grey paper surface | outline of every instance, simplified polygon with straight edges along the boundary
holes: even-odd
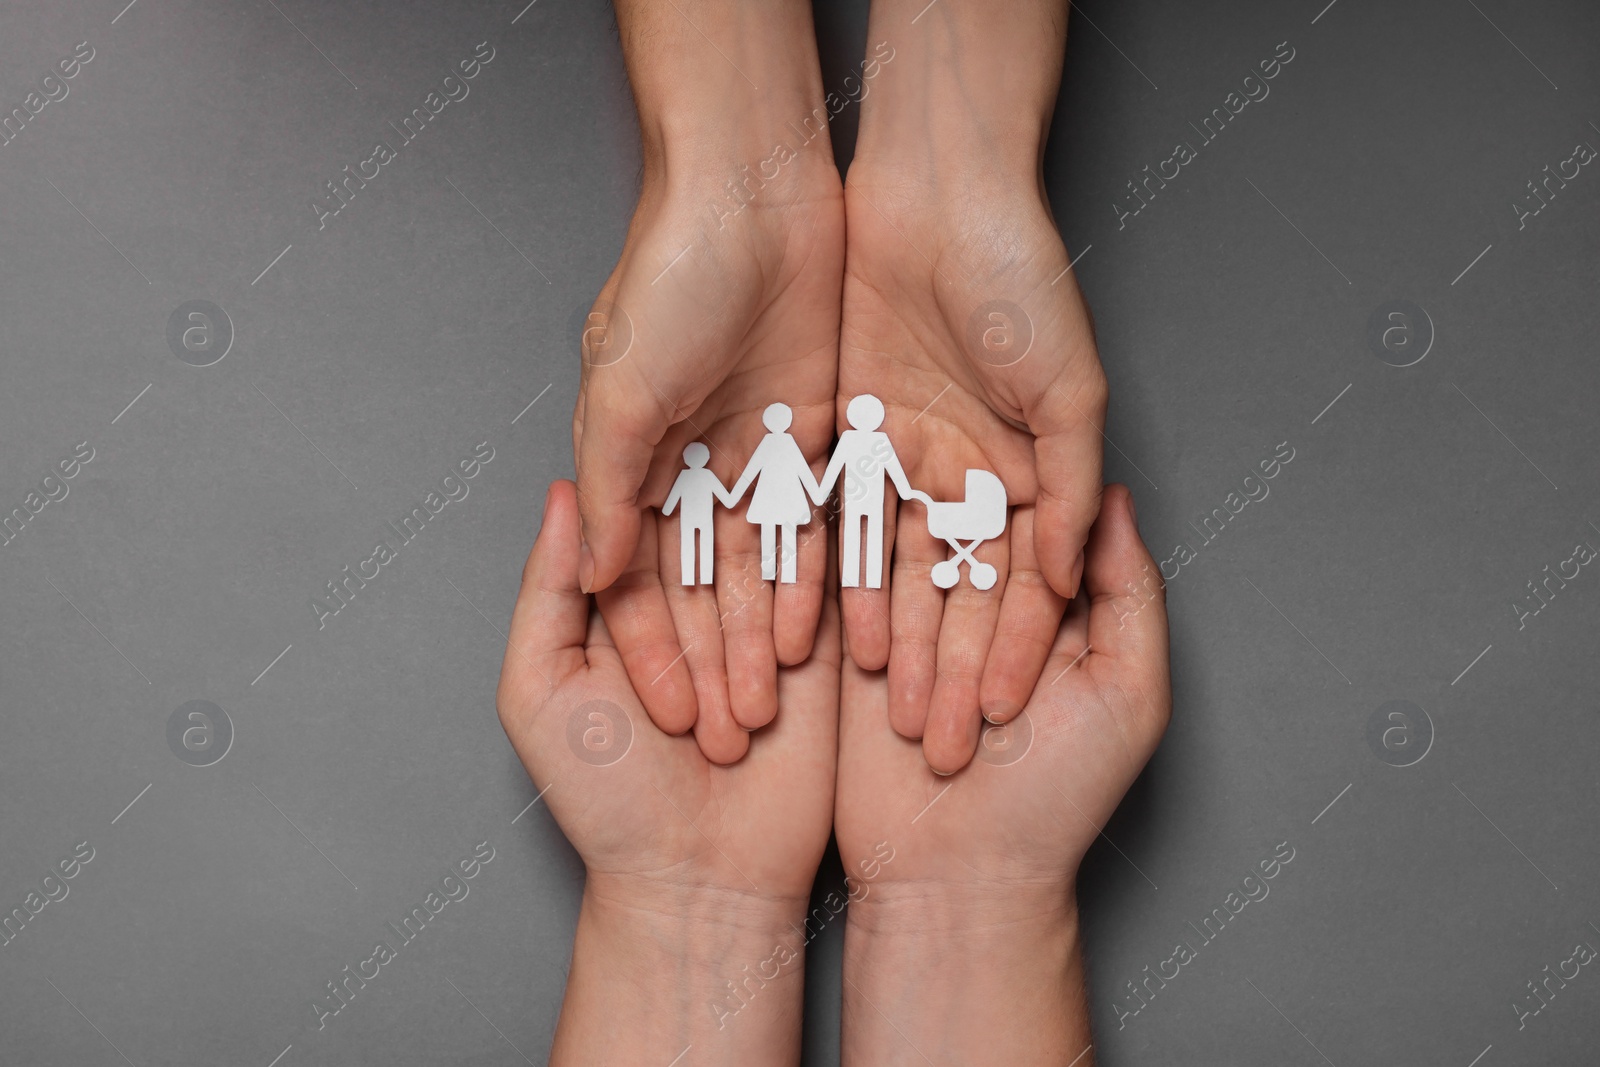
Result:
[[[581,317],[620,249],[639,168],[632,109],[608,6],[596,4],[10,3],[0,24],[0,112],[24,109],[0,150],[0,514],[21,513],[1,550],[0,904],[9,913],[64,861],[76,874],[0,951],[0,1063],[507,1064],[544,1061],[558,1009],[583,872],[501,734],[492,706],[506,623],[547,482],[568,472]],[[1586,967],[1518,1028],[1529,986],[1600,935],[1594,643],[1600,576],[1574,549],[1600,544],[1594,347],[1600,171],[1574,160],[1576,144],[1600,146],[1599,9],[1576,2],[1127,3],[1077,12],[1047,167],[1052,203],[1092,308],[1113,391],[1106,470],[1136,491],[1142,530],[1170,574],[1176,709],[1166,742],[1088,859],[1081,892],[1101,1063],[1588,1063],[1600,1029],[1600,977]],[[484,841],[494,858],[348,1009],[319,1031],[308,1004]],[[349,605],[320,628],[308,605],[481,446],[493,456]],[[493,54],[476,79],[334,216],[326,184],[354,167],[482,41]],[[806,1063],[837,1063],[840,923],[811,949]],[[819,8],[827,85],[838,85],[867,44],[862,4]],[[1199,126],[1282,41],[1294,58],[1209,141]],[[1294,851],[1265,898],[1230,913],[1228,894],[1284,841]],[[1188,940],[1196,956],[1146,1004],[1129,989]],[[1234,510],[1244,477],[1282,447],[1293,454],[1263,498]],[[38,87],[83,42],[74,74],[32,115]],[[1176,179],[1128,190],[1191,141]],[[854,110],[835,129],[842,150],[853,144]]]

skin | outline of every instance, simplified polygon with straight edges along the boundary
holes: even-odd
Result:
[[[827,602],[813,652],[803,665],[780,669],[776,687],[785,714],[758,738],[738,765],[722,766],[708,760],[692,737],[665,734],[647,716],[603,618],[579,587],[580,523],[574,484],[562,480],[548,491],[541,533],[528,559],[513,615],[497,700],[502,725],[549,810],[586,864],[587,875],[566,992],[550,1062],[559,1065],[670,1062],[691,1044],[694,1064],[798,1064],[804,977],[802,922],[831,823],[838,716],[840,647],[836,605]],[[632,723],[631,743],[620,758],[606,764],[570,737],[574,718],[582,736],[595,702]],[[726,984],[747,977],[746,965],[756,973],[740,1007]],[[764,966],[782,946],[799,954],[795,960]]]
[[[802,529],[799,582],[775,587],[760,581],[759,534],[736,514],[718,513],[718,576],[714,589],[683,589],[675,579],[677,524],[655,514],[675,476],[683,443],[702,437],[713,445],[712,469],[730,484],[760,437],[759,410],[779,397],[795,408],[794,434],[817,472],[832,439],[827,403],[840,430],[849,398],[866,391],[885,399],[889,431],[914,486],[941,500],[962,500],[967,466],[997,471],[1014,506],[1008,533],[977,550],[1006,577],[994,590],[937,589],[926,573],[950,551],[927,533],[925,508],[888,499],[885,589],[846,591],[842,603],[847,641],[860,663],[891,672],[890,719],[905,737],[922,738],[929,766],[949,774],[973,757],[982,716],[999,723],[1016,714],[1034,685],[1067,597],[1077,591],[1084,538],[1098,508],[1106,388],[1089,319],[1043,193],[1040,160],[1061,71],[1067,4],[1049,0],[985,7],[876,0],[867,39],[894,49],[863,78],[861,140],[843,189],[823,135],[774,166],[775,144],[799,145],[795,126],[824,106],[808,4],[787,0],[753,9],[734,0],[617,0],[618,26],[640,117],[644,164],[640,199],[619,264],[596,301],[597,311],[621,307],[627,325],[589,330],[574,433],[584,534],[582,587],[601,591],[600,605],[651,718],[666,732],[694,731],[709,759],[731,763],[776,712],[773,681],[778,665],[803,661],[815,631],[825,558],[820,520]],[[973,315],[998,300],[1020,309],[996,319]],[[741,210],[725,188],[752,175]],[[1019,360],[1017,337],[1032,337]]]
[[[1002,766],[978,759],[952,778],[938,777],[924,764],[917,746],[888,725],[889,679],[845,661],[834,832],[847,870],[871,855],[878,842],[889,841],[896,856],[848,913],[844,966],[843,1063],[875,1066],[943,1062],[977,1065],[1048,1064],[1092,1064],[1074,885],[1083,856],[1150,757],[1170,717],[1171,702],[1164,589],[1154,561],[1139,539],[1128,490],[1112,484],[1088,542],[1083,595],[1074,601],[1050,649],[1044,676],[1024,707],[1033,738],[1020,759]],[[1019,733],[990,738],[993,752],[1002,739],[1021,744]]]
[[[823,104],[809,5],[788,1],[761,10],[729,0],[678,3],[617,0],[618,27],[639,114],[643,161],[640,196],[618,264],[599,294],[587,333],[574,436],[583,542],[578,565],[582,589],[600,591],[599,606],[640,698],[656,726],[672,735],[692,730],[708,760],[726,764],[744,756],[751,731],[774,720],[779,666],[798,664],[810,653],[820,617],[827,544],[821,520],[801,528],[798,582],[780,585],[761,581],[760,532],[739,511],[717,510],[715,585],[686,588],[679,583],[678,524],[657,512],[678,472],[685,443],[704,439],[712,448],[711,469],[731,487],[765,431],[760,418],[767,404],[780,399],[793,409],[792,433],[817,474],[832,438],[844,232],[842,188],[825,133],[743,189],[744,208],[726,186],[761,171],[778,141],[799,144],[789,127]]]
[[[951,550],[928,533],[922,505],[902,502],[888,535],[894,542],[893,575],[886,590],[846,590],[842,600],[849,654],[869,671],[888,665],[888,719],[902,736],[921,739],[928,766],[944,774],[964,767],[976,749],[982,716],[1001,723],[1016,715],[1037,681],[1067,599],[1078,590],[1086,535],[1098,511],[1106,388],[1088,314],[1048,206],[1042,179],[1042,154],[1061,74],[1068,4],[1050,0],[998,5],[925,4],[925,0],[874,0],[867,40],[891,42],[896,52],[864,102],[860,137],[845,187],[848,244],[843,296],[839,389],[840,426],[849,397],[871,391],[889,408],[885,423],[914,485],[939,500],[963,500],[966,467],[998,472],[1014,508],[1007,534],[978,548],[977,557],[998,567],[1003,581],[984,593],[965,579],[947,594],[933,585],[927,572]],[[992,300],[1012,307],[993,319],[980,312]]]

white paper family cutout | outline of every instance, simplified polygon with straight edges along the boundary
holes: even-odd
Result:
[[[984,591],[995,586],[998,570],[972,556],[978,545],[1005,532],[1008,499],[1002,482],[989,470],[967,469],[963,501],[940,502],[911,487],[887,434],[879,430],[885,409],[877,397],[865,393],[852,399],[845,413],[851,428],[842,433],[820,481],[814,477],[795,439],[788,433],[793,411],[782,402],[767,406],[762,417],[768,431],[731,490],[706,466],[710,451],[703,442],[690,443],[683,454],[687,469],[681,471],[661,509],[664,516],[679,510],[682,584],[689,585],[699,584],[712,584],[714,551],[714,502],[731,509],[755,486],[745,517],[761,527],[762,579],[796,582],[797,529],[812,520],[812,505],[822,506],[840,478],[843,539],[840,580],[845,588],[862,585],[860,549],[863,522],[867,542],[865,586],[882,588],[884,487],[886,475],[901,499],[917,500],[927,508],[929,534],[947,541],[955,556],[932,567],[931,578],[938,587],[948,589],[958,584],[963,560],[974,586]]]

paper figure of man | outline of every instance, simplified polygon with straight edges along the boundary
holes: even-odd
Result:
[[[685,448],[683,457],[687,467],[676,479],[661,510],[668,517],[681,502],[680,529],[681,581],[686,586],[695,585],[696,542],[698,538],[699,584],[711,584],[713,579],[714,541],[714,502],[719,500],[727,507],[733,507],[735,502],[719,478],[707,468],[710,453],[706,444],[694,441]]]
[[[845,415],[852,428],[843,432],[820,482],[817,503],[821,505],[842,473],[844,481],[841,491],[842,534],[841,577],[843,587],[860,587],[862,523],[866,523],[866,586],[873,589],[882,588],[884,487],[886,474],[902,499],[916,499],[928,505],[930,497],[912,489],[887,434],[878,429],[886,415],[882,402],[871,394],[861,394],[851,399]]]

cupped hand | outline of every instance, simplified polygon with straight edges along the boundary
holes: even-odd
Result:
[[[1128,489],[1111,484],[1088,542],[1083,587],[1048,651],[1044,674],[1015,722],[990,728],[992,748],[952,779],[932,774],[915,745],[892,730],[884,717],[892,695],[887,677],[846,661],[844,668],[835,830],[845,869],[871,859],[876,842],[890,841],[895,853],[860,905],[864,921],[900,914],[888,924],[914,928],[919,909],[949,904],[955,914],[1018,915],[1030,904],[1067,906],[1080,860],[1154,751],[1170,717],[1171,697],[1164,588],[1153,560],[1138,536]]]
[[[954,178],[876,158],[851,169],[845,190],[848,242],[842,314],[838,410],[858,393],[876,394],[888,409],[884,424],[913,487],[940,501],[962,501],[967,467],[998,473],[1012,507],[1007,533],[978,547],[977,558],[998,568],[1002,580],[988,591],[976,589],[966,575],[946,594],[931,582],[931,567],[953,555],[948,543],[929,535],[925,508],[901,506],[884,531],[893,548],[893,567],[883,589],[846,590],[841,601],[849,657],[868,671],[888,666],[887,716],[898,734],[921,740],[928,765],[946,775],[968,764],[978,744],[981,716],[999,724],[1016,715],[1035,688],[1068,598],[1078,591],[1085,539],[1099,509],[1106,388],[1089,317],[1038,182],[1018,180],[975,164]]]
[[[645,713],[605,623],[579,585],[579,517],[574,485],[560,480],[548,492],[541,532],[528,560],[513,615],[497,698],[501,724],[554,817],[587,865],[590,892],[643,900],[675,899],[684,893],[769,907],[775,902],[802,911],[829,834],[832,813],[840,652],[836,610],[826,609],[813,653],[802,665],[781,669],[775,685],[787,713],[755,742],[747,758],[731,768],[711,763],[691,737],[667,735]]]
[[[776,716],[778,668],[806,661],[818,626],[827,543],[821,518],[800,530],[798,581],[773,585],[762,579],[760,533],[740,509],[715,513],[715,584],[682,585],[678,519],[658,513],[684,463],[683,448],[698,439],[710,446],[710,468],[727,487],[733,485],[765,432],[761,412],[775,401],[793,409],[791,433],[815,467],[832,437],[844,220],[840,182],[825,141],[806,146],[744,204],[721,186],[743,159],[647,178],[618,264],[598,296],[584,334],[582,381],[573,425],[583,543],[577,563],[582,589],[594,591],[626,673],[654,724],[671,735],[693,729],[702,750],[715,763],[730,763],[744,756],[750,732]]]

